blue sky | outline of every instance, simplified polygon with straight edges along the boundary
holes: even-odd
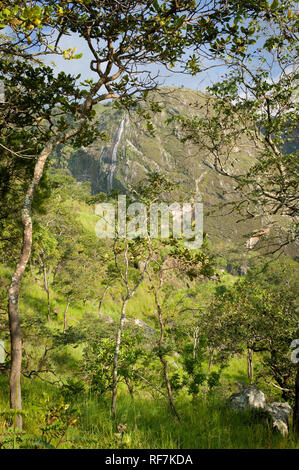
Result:
[[[82,53],[83,55],[81,59],[71,60],[65,60],[62,56],[52,55],[45,56],[45,63],[50,65],[53,60],[57,71],[64,71],[76,75],[81,74],[81,80],[89,79],[93,77],[96,79],[97,75],[90,70],[90,66],[91,54],[87,45],[86,41],[75,34],[71,36],[64,36],[59,46],[64,50],[70,48],[77,47],[76,53]],[[184,86],[191,89],[204,91],[204,89],[218,78],[220,78],[221,73],[221,69],[215,68],[197,75],[193,76],[189,74],[176,73],[168,70],[160,64],[155,65],[153,64],[146,67],[154,74],[159,73],[159,81],[161,85],[170,86]]]

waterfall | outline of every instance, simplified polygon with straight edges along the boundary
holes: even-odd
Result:
[[[107,188],[108,192],[111,191],[112,187],[114,174],[116,169],[117,161],[117,152],[125,126],[125,118],[123,118],[118,129],[115,137],[113,143],[111,154],[111,158],[108,176],[107,177]]]

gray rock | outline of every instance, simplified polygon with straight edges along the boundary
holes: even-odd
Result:
[[[235,410],[241,411],[247,409],[263,409],[265,418],[270,417],[274,429],[278,431],[284,436],[288,435],[289,424],[289,420],[292,410],[289,404],[287,403],[274,402],[267,407],[266,404],[265,396],[263,392],[252,386],[246,388],[239,393],[235,393],[228,398],[228,404]]]
[[[106,314],[100,313],[99,315],[99,319],[100,318],[105,321],[109,323],[113,323],[114,322],[113,318]]]
[[[147,323],[140,319],[136,318],[135,317],[134,323],[138,326],[145,329],[147,333],[152,335],[152,334],[156,333],[154,331]]]
[[[239,393],[235,393],[228,398],[228,404],[235,410],[243,410],[247,408],[250,409],[264,409],[266,405],[266,401],[264,393],[256,388],[252,386],[250,386]]]
[[[151,335],[154,334],[155,334],[155,332],[147,323],[140,319],[136,318],[135,319],[125,318],[124,321],[124,323],[133,323],[139,327],[145,330],[146,333]]]
[[[265,411],[271,416],[273,428],[280,432],[281,434],[285,436],[288,434],[289,424],[289,420],[292,410],[291,406],[287,403],[274,402],[265,408]]]

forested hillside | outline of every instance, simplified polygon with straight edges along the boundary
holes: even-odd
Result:
[[[261,261],[252,260],[247,276],[232,276],[225,270],[226,260],[214,255],[212,245],[207,243],[203,251],[206,258],[193,259],[180,248],[159,242],[146,276],[127,305],[125,323],[119,357],[119,388],[115,422],[110,422],[110,399],[113,382],[113,358],[121,308],[127,289],[115,264],[113,242],[97,239],[94,230],[96,219],[89,184],[76,182],[65,170],[51,170],[46,183],[51,197],[36,214],[32,256],[22,286],[20,310],[24,343],[22,374],[26,400],[24,415],[26,424],[24,437],[17,439],[21,446],[36,446],[40,440],[54,447],[63,436],[62,447],[186,447],[221,447],[292,446],[291,442],[272,434],[270,422],[259,416],[241,416],[226,408],[226,397],[253,383],[266,393],[268,400],[281,400],[281,389],[289,390],[283,397],[291,403],[294,397],[291,384],[295,373],[287,353],[291,338],[296,334],[297,315],[293,305],[298,281],[297,263],[286,256],[275,260],[265,267]],[[144,244],[130,242],[128,282],[134,286],[139,277],[142,264],[147,255]],[[9,354],[1,373],[1,394],[2,420],[9,422],[7,395]],[[5,312],[5,293],[11,274],[8,258],[1,268],[1,311]],[[5,316],[1,315],[2,338],[8,351],[9,332]],[[176,425],[176,416],[165,435],[162,422],[167,423],[172,411],[178,416],[181,424]],[[117,248],[121,272],[125,269],[124,246]],[[169,401],[164,372],[166,364],[174,412]],[[8,432],[3,439],[3,446],[13,446],[13,439]],[[248,365],[248,358],[253,353],[253,373]],[[283,281],[283,276],[290,278],[287,287]],[[154,260],[159,262],[159,272],[155,269]],[[119,433],[116,428],[123,425],[125,429]],[[159,290],[159,275],[164,281]],[[155,415],[161,415],[158,424]]]
[[[96,110],[101,124],[98,131],[105,132],[109,140],[105,142],[99,137],[92,145],[75,150],[67,146],[61,146],[57,148],[53,157],[55,161],[54,166],[58,168],[67,168],[78,181],[91,183],[91,190],[93,194],[100,192],[110,193],[112,189],[125,194],[151,171],[157,171],[176,182],[189,197],[195,197],[203,202],[205,215],[204,228],[213,244],[215,250],[230,252],[232,258],[240,258],[240,252],[244,252],[245,243],[254,229],[260,228],[265,220],[237,223],[239,217],[232,213],[230,209],[222,206],[235,199],[235,182],[229,178],[218,174],[215,170],[209,154],[190,142],[183,142],[183,133],[179,125],[168,121],[174,116],[204,116],[208,101],[204,94],[183,87],[179,88],[164,87],[150,94],[142,106],[145,110],[154,104],[162,110],[154,114],[151,120],[154,134],[147,129],[146,121],[140,121],[138,113],[122,111],[114,108],[113,103],[99,106]],[[255,160],[255,153],[249,140],[245,136],[233,150],[230,161],[238,167],[239,171],[246,171]],[[239,248],[238,255],[233,256],[233,251]]]
[[[220,2],[171,0],[113,2],[96,0],[0,2],[0,449],[237,449],[298,449],[299,430],[298,201],[298,17],[294,0]],[[180,86],[162,86],[164,71],[180,78]],[[208,84],[202,92],[186,87],[193,76]]]

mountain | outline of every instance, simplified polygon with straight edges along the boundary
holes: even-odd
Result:
[[[201,112],[200,107],[204,105],[206,98],[203,93],[182,87],[178,88],[166,87],[151,94],[151,99],[161,105],[163,110],[153,116],[152,122],[155,129],[155,137],[148,131],[145,122],[134,112],[129,113],[115,108],[111,102],[98,105],[96,110],[101,122],[100,130],[106,132],[110,138],[109,143],[98,140],[91,145],[75,151],[66,146],[61,148],[56,158],[61,166],[67,166],[73,176],[80,182],[90,182],[92,193],[109,192],[114,189],[124,192],[145,176],[149,170],[155,170],[167,175],[170,180],[178,182],[187,194],[200,196],[204,205],[204,228],[218,251],[236,248],[236,241],[244,247],[244,235],[252,231],[251,223],[238,224],[236,215],[225,215],[227,209],[208,215],[212,208],[228,201],[234,194],[234,186],[231,179],[218,174],[212,166],[209,156],[201,152],[190,142],[182,143],[180,128],[176,123],[166,124],[166,120],[175,115],[189,116]],[[243,169],[255,160],[251,153],[250,146],[242,145],[242,151],[236,147],[232,156],[235,165]]]

